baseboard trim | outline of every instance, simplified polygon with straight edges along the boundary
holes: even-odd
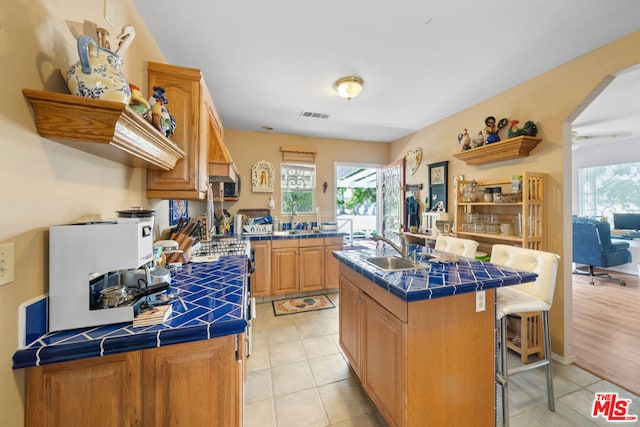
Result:
[[[552,352],[552,356],[551,354],[552,360],[553,360],[561,364],[562,365],[568,365],[573,364],[576,360],[576,359],[575,355],[563,356],[561,356],[557,354]]]

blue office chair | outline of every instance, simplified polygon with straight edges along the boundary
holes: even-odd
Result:
[[[610,280],[618,281],[621,285],[625,285],[624,280],[612,277],[609,273],[598,273],[594,272],[594,267],[605,268],[630,263],[632,258],[628,242],[620,241],[612,242],[611,237],[611,228],[608,222],[586,217],[573,217],[573,262],[589,266],[587,271],[581,270],[576,268],[572,273],[589,275],[590,279],[589,283],[593,285],[595,276],[604,278]]]

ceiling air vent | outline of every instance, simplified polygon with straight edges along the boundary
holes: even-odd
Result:
[[[316,118],[327,119],[329,118],[329,114],[319,113],[313,112],[303,111],[299,114],[304,117]]]

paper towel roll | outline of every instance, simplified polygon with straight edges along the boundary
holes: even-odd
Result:
[[[242,223],[243,223],[242,219],[242,215],[236,215],[234,221],[234,234],[239,235],[243,234],[242,233]]]

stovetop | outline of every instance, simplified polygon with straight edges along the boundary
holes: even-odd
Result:
[[[205,256],[218,255],[222,256],[229,255],[249,255],[249,250],[250,246],[248,241],[235,238],[223,238],[221,239],[216,239],[206,242],[200,242],[200,247],[193,252],[193,255],[198,256]]]

